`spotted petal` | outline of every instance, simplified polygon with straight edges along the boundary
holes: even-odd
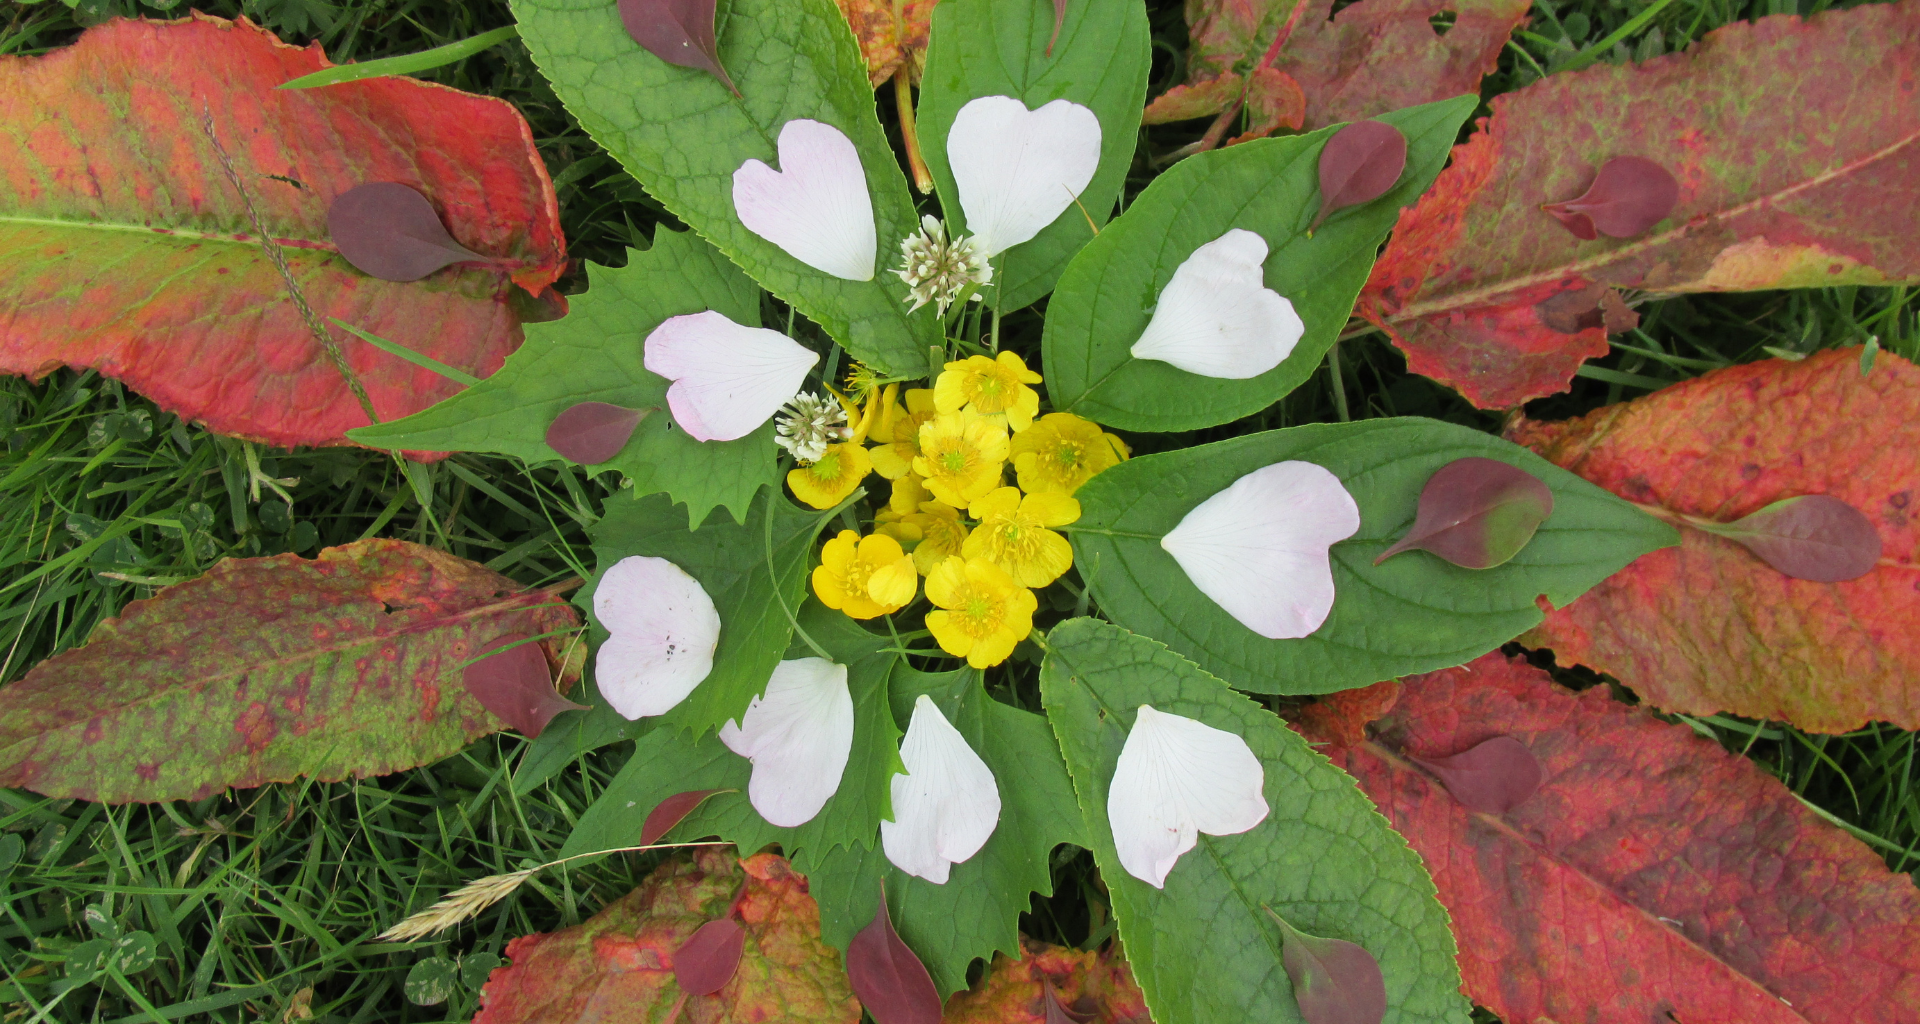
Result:
[[[700,583],[673,563],[658,557],[627,556],[603,574],[593,597],[595,617],[612,635],[597,651],[595,669],[598,689],[618,713],[629,719],[663,714],[682,701],[710,673],[722,623],[714,605]]]
[[[1101,125],[1090,108],[1060,98],[1031,111],[1019,100],[1002,95],[975,98],[960,109],[948,133],[947,154],[966,221],[977,248],[988,258],[1031,239],[1058,218],[1087,186],[1100,163]]]
[[[1252,471],[1197,506],[1160,542],[1196,586],[1247,628],[1274,640],[1309,636],[1324,622],[1336,597],[1329,559],[1329,546],[1354,534],[1360,526],[1359,508],[1337,478],[1325,468],[1303,461],[1284,461]]]
[[[996,829],[1002,803],[992,771],[926,695],[919,696],[899,753],[908,773],[891,777],[892,821],[881,821],[882,846],[889,860],[902,871],[938,884],[946,884],[952,864],[966,861],[979,851]]]
[[[1189,373],[1218,378],[1246,380],[1273,369],[1292,352],[1305,330],[1290,301],[1264,286],[1262,266],[1269,250],[1264,237],[1238,227],[1197,248],[1175,271],[1162,292],[1149,326],[1130,351],[1137,358],[1163,361]]]
[[[757,159],[746,160],[733,174],[733,197],[736,213],[743,225],[807,265],[844,280],[869,281],[875,276],[877,237],[868,185],[855,144],[839,129],[817,121],[802,119],[785,122],[778,140],[779,172]]]
[[[747,794],[752,805],[771,825],[793,828],[814,818],[838,788],[851,751],[855,717],[846,667],[818,657],[779,662],[763,695],[753,699],[739,722],[729,721],[719,730],[719,738],[730,750],[754,762]]]
[[[730,441],[750,434],[796,395],[819,355],[777,331],[743,326],[712,310],[669,318],[653,331],[645,341],[644,368],[673,382],[666,395],[674,421],[699,441]]]
[[[1197,844],[1197,834],[1228,835],[1246,832],[1264,820],[1270,811],[1263,794],[1264,768],[1241,736],[1142,704],[1123,746],[1109,790],[1108,815],[1120,864],[1131,874],[1161,889],[1178,859]]]

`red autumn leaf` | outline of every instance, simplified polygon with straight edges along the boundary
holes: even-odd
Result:
[[[1407,150],[1405,137],[1397,128],[1379,121],[1363,120],[1350,124],[1336,132],[1323,147],[1318,163],[1321,206],[1308,230],[1310,235],[1330,215],[1338,210],[1366,203],[1384,194],[1397,183],[1405,167]]]
[[[1912,730],[1920,724],[1920,559],[1920,367],[1883,351],[1870,374],[1861,376],[1856,350],[1821,351],[1801,362],[1773,360],[1718,370],[1643,398],[1562,423],[1514,422],[1507,436],[1593,482],[1668,519],[1729,522],[1792,495],[1826,494],[1865,512],[1885,549],[1877,565],[1864,576],[1832,584],[1791,579],[1734,542],[1697,529],[1682,529],[1682,544],[1643,557],[1545,620],[1521,642],[1553,649],[1561,664],[1580,663],[1611,675],[1666,711],[1705,714],[1722,711],[1789,722],[1812,731],[1841,732],[1878,718]]]
[[[684,992],[699,996],[711,996],[719,993],[734,976],[743,958],[746,932],[742,926],[728,916],[704,924],[674,952],[673,967],[676,982]]]
[[[1716,525],[1699,524],[1703,529],[1741,544],[1779,571],[1793,578],[1818,582],[1837,582],[1859,578],[1874,569],[1884,548],[1873,522],[1852,506],[1830,495],[1808,495],[1779,500],[1730,524]]]
[[[1479,90],[1480,79],[1492,70],[1513,29],[1525,20],[1528,0],[1358,0],[1330,16],[1333,0],[1312,0],[1271,65],[1305,98],[1300,120],[1290,126],[1314,129]],[[1206,0],[1189,4],[1189,81],[1158,98],[1146,110],[1144,121],[1151,124],[1217,114],[1242,93],[1244,78],[1235,68],[1256,65],[1295,6],[1295,0]],[[1429,23],[1442,10],[1458,12],[1456,22],[1443,34]]]
[[[885,892],[883,887],[873,921],[854,936],[847,950],[847,973],[856,996],[877,1024],[942,1024],[942,1004],[929,974],[921,960],[899,937],[890,920]]]
[[[1524,547],[1553,510],[1553,493],[1543,481],[1526,471],[1497,460],[1469,456],[1449,463],[1430,477],[1421,492],[1414,524],[1405,536],[1375,559],[1376,565],[1402,552],[1415,549],[1428,551],[1451,563],[1470,569],[1487,569],[1506,563]]]
[[[1383,974],[1376,959],[1359,944],[1301,933],[1269,908],[1263,908],[1279,926],[1283,938],[1282,965],[1292,983],[1295,999],[1303,1019],[1309,1024],[1381,1024],[1388,1006]]]
[[[918,83],[923,70],[930,29],[931,12],[937,0],[908,0],[900,6],[900,16],[896,18],[894,0],[835,0],[847,19],[867,64],[870,84],[877,88],[891,79],[902,66],[908,68],[911,82]]]
[[[561,412],[548,428],[545,437],[547,445],[563,457],[583,465],[592,465],[608,461],[618,455],[640,423],[653,409],[633,409],[598,401],[578,403]]]
[[[1424,758],[1409,755],[1409,759],[1435,775],[1455,799],[1471,810],[1495,814],[1506,813],[1532,796],[1543,780],[1543,771],[1538,760],[1524,744],[1510,736],[1495,736],[1457,754],[1442,757]]]
[[[1579,239],[1592,240],[1603,234],[1613,238],[1630,238],[1649,230],[1670,214],[1678,198],[1679,182],[1660,164],[1646,158],[1627,156],[1610,159],[1602,164],[1588,189],[1576,199],[1545,205],[1542,209],[1555,218]]]
[[[732,790],[710,789],[678,793],[664,799],[650,811],[643,821],[638,846],[650,846],[657,842],[709,797]]]
[[[618,0],[618,10],[624,27],[633,39],[655,56],[668,63],[709,72],[738,97],[739,91],[732,82],[719,58],[715,33],[716,0]]]
[[[463,682],[469,692],[489,711],[529,738],[537,738],[554,716],[566,710],[587,710],[584,706],[568,700],[555,691],[547,658],[542,648],[522,633],[508,633],[484,645],[479,651],[480,659],[463,668]]]
[[[1283,709],[1286,718],[1312,742],[1349,746],[1365,741],[1365,726],[1385,715],[1397,704],[1400,684],[1392,679],[1368,686],[1321,695],[1313,702]]]
[[[1910,92],[1920,69],[1920,4],[1911,0],[1831,11],[1808,18],[1777,16],[1715,30],[1685,52],[1634,65],[1601,65],[1556,75],[1492,101],[1492,111],[1417,205],[1405,211],[1361,298],[1358,312],[1393,336],[1412,370],[1450,385],[1480,408],[1506,408],[1565,389],[1582,361],[1607,353],[1606,324],[1564,320],[1596,308],[1607,287],[1665,294],[1880,283],[1920,278],[1920,180],[1910,157],[1920,139],[1920,108]],[[1679,181],[1679,199],[1665,228],[1642,237],[1579,242],[1539,208],[1583,191],[1593,167],[1622,152],[1657,159]],[[1581,292],[1580,307],[1550,316],[1553,299]]]
[[[362,409],[294,306],[201,124],[204,116],[322,324],[333,317],[481,377],[495,371],[521,340],[512,294],[544,292],[566,263],[555,197],[526,123],[510,104],[400,76],[308,90],[277,90],[287,80],[330,66],[318,47],[292,48],[245,20],[231,22],[197,13],[173,22],[116,19],[89,30],[75,44],[41,57],[0,59],[0,207],[17,214],[0,231],[0,371],[43,376],[62,365],[98,368],[175,412],[217,431],[276,444],[345,444],[344,430],[367,422]],[[369,181],[398,182],[425,195],[460,242],[487,258],[407,285],[370,278],[336,255],[326,225],[333,199]],[[455,383],[334,329],[332,334],[383,419],[400,418],[455,392]]]
[[[639,887],[579,925],[552,933],[520,936],[506,946],[512,966],[495,971],[481,994],[481,1008],[473,1024],[577,1024],[584,1021],[661,1021],[670,1018],[676,1001],[687,998],[675,1020],[723,1024],[857,1024],[861,1015],[835,951],[820,940],[818,909],[803,879],[778,855],[760,854],[741,861],[715,849],[702,849],[690,860],[669,860]],[[688,998],[676,981],[675,956],[702,925],[729,908],[742,929],[745,948],[732,981],[712,997]]]
[[[1371,743],[1327,753],[1353,775],[1426,862],[1455,925],[1465,992],[1505,1020],[1737,1022],[1741,1024],[1905,1024],[1920,994],[1920,889],[1860,842],[1825,822],[1760,767],[1679,726],[1613,700],[1604,686],[1577,695],[1558,687],[1540,670],[1495,652],[1466,666],[1403,680],[1402,699]],[[1405,756],[1441,754],[1501,734],[1515,736],[1539,757],[1546,780],[1534,797],[1503,815],[1477,814],[1448,797]]]
[[[328,236],[344,259],[364,272],[387,281],[406,282],[415,281],[456,262],[486,259],[460,245],[450,236],[429,201],[412,187],[396,182],[371,182],[348,189],[335,198],[328,210]]]
[[[578,626],[577,614],[559,598],[521,586],[478,565],[414,543],[375,539],[324,550],[311,561],[293,554],[222,561],[201,577],[164,589],[98,625],[85,645],[48,659],[0,692],[0,785],[102,802],[196,800],[219,792],[306,777],[327,781],[384,774],[434,761],[503,726],[455,675],[461,664],[505,630],[539,635]],[[578,677],[580,658],[558,656],[565,639],[542,646],[566,686]]]
[[[1052,945],[1022,936],[1020,960],[997,954],[982,981],[953,995],[945,1006],[942,1024],[1061,1024],[1061,1018],[1080,1024],[1152,1024],[1142,995],[1125,960],[1114,950],[1099,953]]]

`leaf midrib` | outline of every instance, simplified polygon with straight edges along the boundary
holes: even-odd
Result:
[[[199,231],[183,228],[169,228],[101,220],[80,221],[57,218],[0,214],[0,225],[11,224],[46,227],[68,230],[75,229],[132,233],[200,241],[209,241],[260,248],[263,244],[260,236]],[[287,237],[276,237],[270,240],[278,246],[337,253],[337,248],[331,242]]]

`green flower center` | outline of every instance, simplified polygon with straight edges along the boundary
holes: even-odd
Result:
[[[941,455],[941,462],[947,472],[956,474],[962,472],[966,467],[967,460],[964,452],[954,450],[946,452]]]

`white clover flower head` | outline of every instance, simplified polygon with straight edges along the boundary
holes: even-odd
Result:
[[[810,392],[800,392],[784,406],[776,418],[776,444],[790,452],[802,463],[813,463],[823,457],[829,445],[846,440],[850,435],[844,410],[838,402]]]
[[[983,286],[991,282],[992,270],[986,256],[970,236],[961,236],[948,240],[945,224],[933,215],[925,215],[920,230],[909,234],[901,243],[902,266],[894,271],[910,288],[911,313],[931,301],[935,303],[938,313],[943,316],[969,283]],[[977,291],[972,298],[978,302],[982,297]]]

